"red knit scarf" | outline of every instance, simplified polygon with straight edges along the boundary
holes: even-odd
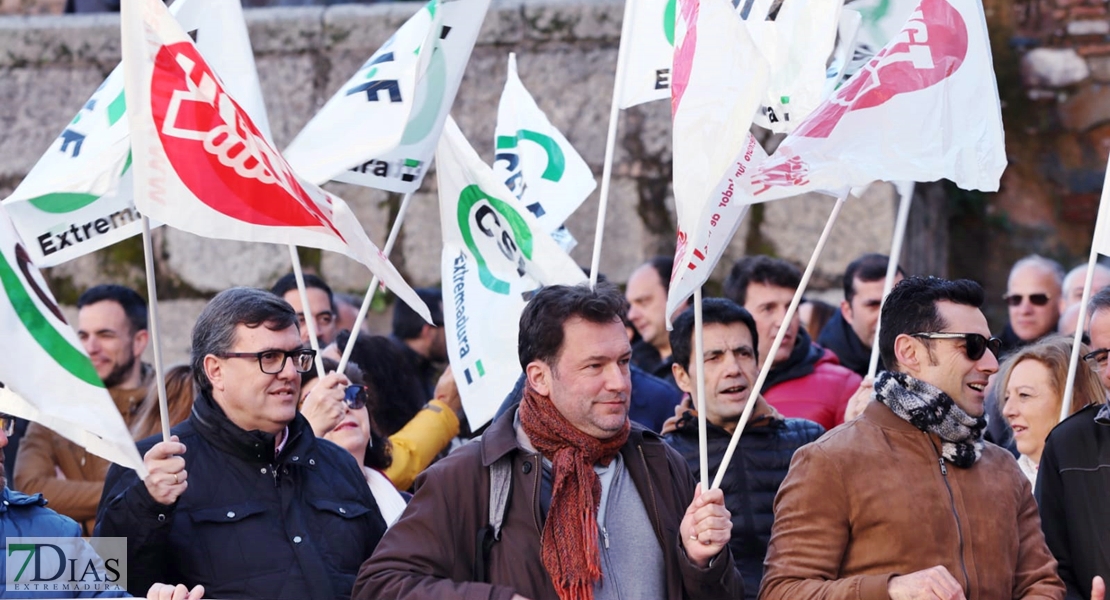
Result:
[[[551,504],[543,530],[541,552],[542,561],[561,600],[592,600],[594,583],[601,579],[597,524],[597,514],[601,498],[601,483],[592,466],[597,463],[608,465],[628,439],[630,428],[628,420],[620,431],[609,439],[600,440],[577,429],[560,413],[548,397],[541,396],[529,387],[525,390],[519,413],[521,424],[534,447],[552,462],[553,483]]]

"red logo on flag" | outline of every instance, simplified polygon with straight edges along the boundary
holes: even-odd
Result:
[[[681,268],[681,264],[679,261],[683,258],[687,242],[687,234],[680,229],[677,233],[676,244],[675,259],[672,269],[670,280],[671,282],[675,281]]]
[[[331,221],[331,203],[325,195],[323,206],[314,201],[298,181],[287,163],[259,132],[249,117],[225,91],[219,81],[191,43],[181,42],[161,47],[156,57],[151,85],[151,105],[154,121],[161,143],[174,170],[186,187],[202,202],[221,213],[244,222],[265,226],[324,227],[343,239]]]
[[[796,154],[784,160],[774,160],[772,164],[766,164],[758,168],[757,172],[753,175],[751,180],[754,185],[761,185],[761,188],[753,192],[753,196],[757,196],[771,187],[800,186],[808,184],[809,165],[799,156]],[[790,152],[786,147],[779,149],[784,152]]]
[[[852,111],[879,106],[897,95],[925,89],[942,81],[953,74],[963,62],[968,48],[968,34],[966,25],[961,14],[945,0],[923,0],[895,39],[874,57],[851,81],[795,131],[794,135],[815,138],[827,138],[845,114]]]

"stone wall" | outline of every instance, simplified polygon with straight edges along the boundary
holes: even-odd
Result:
[[[491,160],[496,108],[505,77],[508,52],[517,52],[520,76],[541,107],[582,154],[600,179],[623,4],[620,0],[549,0],[522,2],[493,2],[452,112],[462,129],[485,160]],[[119,60],[118,15],[81,16],[0,18],[0,197],[8,194]],[[363,61],[420,6],[414,2],[313,8],[253,9],[245,11],[275,141],[283,147]],[[675,227],[671,182],[669,104],[657,102],[622,111],[612,189],[600,269],[621,283],[636,265],[653,254],[673,252]],[[231,285],[266,286],[290,267],[285,248],[203,239],[165,228],[156,234],[159,295],[165,298],[202,298]],[[764,206],[742,226],[730,250],[729,260],[755,250],[770,252],[804,265],[834,202],[829,198],[809,195]],[[844,209],[814,279],[816,289],[834,288],[845,264],[862,252],[889,250],[896,200],[892,186],[878,183]],[[413,285],[433,285],[439,282],[440,233],[434,172],[416,195],[392,258]],[[141,244],[134,239],[50,270],[49,276],[55,293],[65,302],[89,284],[112,279],[144,289]],[[347,200],[362,220],[372,240],[383,245],[399,196],[342,184],[329,184],[329,189]],[[371,278],[364,268],[342,257],[320,252],[301,252],[307,268],[317,271],[337,289],[361,293]],[[572,255],[581,264],[589,264],[593,244],[598,192],[567,223],[580,243]],[[722,279],[729,264],[722,264],[716,275]]]

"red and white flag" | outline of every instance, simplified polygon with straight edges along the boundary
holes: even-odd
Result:
[[[342,253],[366,265],[391,290],[430,322],[429,310],[369,238],[344,201],[299,178],[225,87],[160,0],[124,0],[121,8],[122,44],[126,96],[134,156],[135,201],[140,213],[169,225],[205,237],[306,246]]]
[[[667,308],[668,316],[708,278],[743,217],[751,200],[739,197],[745,192],[739,184],[753,164],[757,164],[767,155],[748,131],[770,77],[767,63],[750,38],[747,27],[727,0],[680,0],[672,83],[674,192],[678,225],[678,237]]]
[[[877,180],[926,182],[946,178],[965,189],[996,191],[1006,163],[1001,113],[983,7],[978,0],[922,0],[901,30],[863,69],[805,119],[751,178],[752,193],[757,201],[772,200],[811,191],[836,192]]]

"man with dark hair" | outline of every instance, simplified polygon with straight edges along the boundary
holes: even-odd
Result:
[[[146,590],[155,580],[202,584],[214,598],[347,598],[359,565],[372,553],[386,526],[358,466],[347,451],[316,438],[308,421],[297,410],[302,372],[313,368],[314,351],[303,347],[296,314],[288,303],[267,291],[234,287],[215,296],[200,314],[193,330],[191,360],[197,394],[191,416],[173,429],[170,442],[154,436],[138,444],[150,475],[140,481],[134,471],[113,466],[109,472],[98,516],[97,535],[128,537],[129,591]],[[324,376],[309,395],[320,395],[319,403],[343,403],[346,377],[335,373]]]
[[[314,321],[319,346],[323,348],[332,342],[338,332],[336,325],[338,312],[332,290],[322,278],[312,274],[303,274],[309,308]],[[282,298],[294,308],[299,322],[300,334],[304,343],[308,344],[309,340],[300,293],[294,273],[289,273],[280,278],[271,289],[272,293]]]
[[[687,464],[656,435],[628,422],[630,347],[621,317],[628,308],[618,289],[605,283],[592,290],[587,286],[552,286],[541,289],[526,306],[520,320],[518,354],[528,380],[521,406],[497,418],[478,442],[464,446],[417,477],[416,493],[401,519],[387,532],[377,552],[361,569],[352,598],[363,600],[391,597],[422,598],[497,598],[526,597],[535,600],[562,598],[738,598],[744,593],[728,547],[730,521],[721,490],[696,493]]]
[[[140,359],[149,341],[146,303],[136,291],[120,285],[106,284],[89,288],[78,299],[77,334],[128,428],[140,410],[154,378],[154,370]],[[30,494],[41,493],[51,502],[51,508],[81,523],[84,535],[91,534],[109,462],[38,423],[31,423],[19,444],[13,475],[16,487]]]
[[[418,314],[404,302],[395,302],[392,320],[392,340],[401,350],[422,384],[422,398],[432,399],[441,368],[436,364],[445,363],[448,359],[443,313],[442,291],[437,288],[417,288],[416,292],[428,307],[434,324],[429,324]]]
[[[840,309],[829,321],[821,331],[816,341],[820,345],[836,354],[841,365],[862,376],[866,376],[870,365],[870,358],[878,322],[889,258],[883,254],[870,253],[857,258],[848,265],[843,276],[843,287],[845,299],[840,303]],[[900,281],[906,275],[898,266],[893,283]],[[880,361],[879,370],[885,369]]]
[[[872,401],[860,416],[797,452],[775,502],[775,518],[760,598],[764,600],[841,597],[906,599],[951,598],[1063,599],[1065,591],[1045,543],[1029,483],[1008,451],[982,441],[985,388],[989,377],[998,370],[999,340],[992,337],[982,311],[983,290],[975,281],[911,277],[896,285],[882,307],[879,345],[888,370],[877,376]]]
[[[1059,564],[1058,572],[1067,587],[1069,598],[1089,598],[1095,588],[1105,589],[1103,583],[1093,584],[1095,577],[1110,578],[1110,519],[1106,518],[1103,502],[1110,496],[1110,479],[1107,475],[1110,464],[1110,408],[1104,398],[1090,400],[1092,404],[1070,416],[1053,429],[1046,440],[1038,473],[1036,496],[1047,544]],[[1097,371],[1104,386],[1110,387],[1110,372],[1107,357],[1110,352],[1110,287],[1097,292],[1088,303],[1089,329],[1092,351],[1083,358]]]
[[[758,594],[773,518],[772,503],[796,449],[822,436],[824,429],[811,421],[785,418],[751,388],[757,375],[758,355],[758,335],[755,321],[747,311],[731,301],[723,298],[703,299],[703,340],[709,477],[715,476],[745,407],[750,400],[756,403],[736,450],[721,482],[726,504],[732,516],[732,532],[729,546],[744,580],[745,597],[754,600]],[[692,405],[698,406],[696,357],[694,353],[694,308],[689,308],[677,317],[670,332],[675,378],[680,388],[691,395]],[[700,478],[700,462],[698,420],[695,414],[688,411],[678,422],[676,430],[665,440],[683,455],[696,477]]]
[[[859,387],[862,377],[840,365],[833,353],[813,343],[796,313],[789,323],[783,323],[787,309],[801,280],[801,273],[795,266],[783,260],[764,256],[753,256],[740,259],[734,265],[724,285],[724,295],[746,309],[755,319],[759,336],[759,356],[771,361],[773,366],[761,391],[762,397],[785,416],[812,420],[828,430],[844,422],[844,416],[849,400]],[[768,356],[775,337],[781,327],[788,327],[782,343],[775,356]]]
[[[640,337],[633,346],[633,364],[652,375],[673,383],[671,368],[671,349],[666,323],[666,306],[673,261],[672,256],[657,256],[633,270],[629,278],[626,291],[626,297],[629,303],[628,318]],[[688,302],[677,309],[676,314],[687,306]]]

